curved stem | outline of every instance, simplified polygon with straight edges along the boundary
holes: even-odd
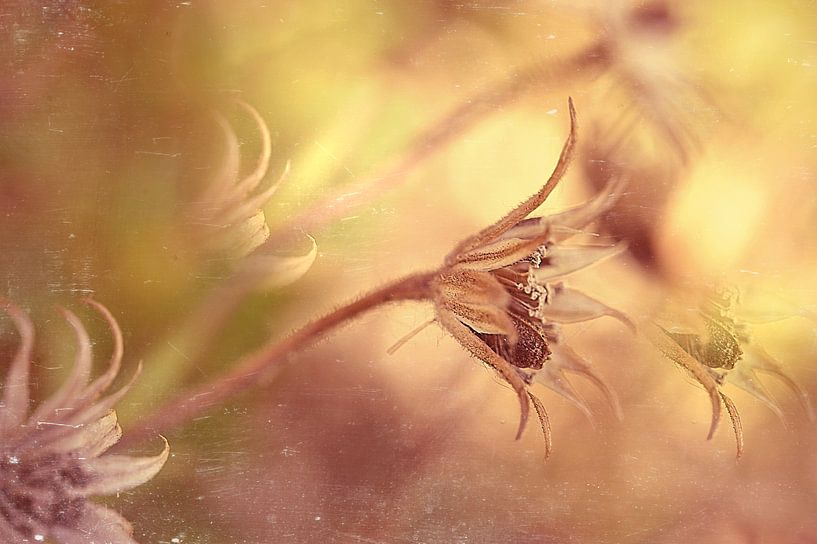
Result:
[[[413,275],[392,283],[359,298],[308,324],[282,340],[265,345],[239,362],[232,370],[210,382],[194,386],[162,405],[151,414],[140,420],[127,433],[119,445],[135,443],[159,433],[167,433],[232,397],[267,382],[281,368],[286,356],[306,347],[334,328],[380,305],[405,300],[421,300],[429,298],[429,285],[436,272],[428,272]]]

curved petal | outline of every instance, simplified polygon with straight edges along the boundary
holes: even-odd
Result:
[[[88,405],[82,406],[61,417],[59,421],[55,422],[32,417],[29,421],[32,429],[36,429],[36,439],[20,443],[17,447],[26,449],[43,447],[43,446],[63,439],[69,435],[80,431],[87,425],[93,423],[107,415],[113,408],[128,392],[141,373],[142,367],[141,361],[130,380],[118,390]]]
[[[560,395],[567,400],[582,412],[593,428],[597,429],[596,418],[586,401],[576,390],[567,378],[561,368],[558,364],[553,364],[557,359],[553,356],[553,360],[543,368],[543,370],[537,373],[534,379]]]
[[[568,106],[570,121],[570,132],[564,144],[556,166],[550,177],[542,188],[494,224],[485,228],[478,233],[459,243],[446,259],[446,264],[451,264],[457,256],[475,249],[482,245],[495,240],[517,224],[539,207],[547,198],[565,174],[571,161],[576,142],[576,133],[577,129],[576,114],[572,99],[568,99]]]
[[[290,163],[288,160],[283,171],[279,178],[267,188],[263,191],[247,199],[240,200],[234,209],[231,210],[219,219],[225,224],[231,224],[237,221],[240,221],[252,216],[258,210],[264,206],[269,201],[280,186],[289,176],[290,168]]]
[[[223,252],[233,258],[242,258],[252,253],[268,240],[270,232],[264,211],[258,209],[255,213],[239,223],[228,227],[219,233],[219,237],[215,238],[211,246],[214,250]]]
[[[548,222],[552,225],[554,242],[564,240],[583,230],[591,223],[611,209],[618,201],[622,195],[626,184],[623,177],[613,176],[595,196],[582,204],[547,217]]]
[[[60,388],[49,398],[45,401],[35,410],[30,419],[31,422],[47,418],[61,421],[60,411],[74,409],[78,394],[86,385],[90,376],[92,361],[92,345],[87,332],[78,317],[68,310],[61,308],[64,318],[74,330],[77,341],[77,352],[72,370],[69,376]]]
[[[86,303],[96,309],[105,319],[109,327],[113,340],[114,346],[112,354],[106,371],[89,385],[82,394],[82,401],[94,401],[100,395],[113,383],[120,369],[124,350],[122,332],[116,320],[107,308],[103,305],[89,298],[85,300]]]
[[[559,368],[562,372],[568,371],[583,377],[596,387],[602,394],[618,420],[622,420],[622,411],[620,403],[614,390],[608,385],[606,381],[593,370],[589,363],[571,348],[566,345],[561,345],[557,342],[553,347],[552,361],[548,363],[548,367]]]
[[[207,188],[198,201],[207,203],[220,202],[228,196],[238,177],[240,165],[240,146],[235,132],[230,124],[223,115],[217,112],[213,112],[213,117],[221,130],[224,138],[226,150],[224,158],[215,176],[214,180]]]
[[[142,363],[140,362],[130,380],[118,390],[98,400],[92,404],[74,413],[65,421],[73,427],[84,425],[97,420],[109,412],[127,393],[138,378],[142,370]]]
[[[528,396],[533,404],[538,417],[543,434],[544,440],[544,457],[546,461],[552,453],[552,433],[549,418],[546,410],[542,402],[535,396],[532,393],[528,392]]]
[[[435,281],[435,289],[441,298],[482,305],[492,304],[505,308],[510,300],[510,296],[499,280],[489,272],[461,269],[442,272]]]
[[[569,288],[560,282],[549,286],[547,300],[545,304],[540,305],[536,313],[536,317],[560,323],[574,323],[583,322],[605,316],[609,316],[618,320],[626,326],[634,333],[636,332],[635,324],[624,314],[577,290]]]
[[[490,273],[470,270],[457,269],[441,274],[435,281],[434,289],[437,304],[442,308],[455,314],[460,320],[477,333],[500,335],[506,335],[514,344],[516,341],[516,330],[506,310],[511,297],[501,284]]]
[[[592,265],[601,260],[623,252],[626,248],[626,244],[620,243],[612,246],[598,245],[568,246],[554,245],[548,248],[548,252],[545,259],[539,267],[531,267],[530,272],[539,282],[543,282],[567,275]]]
[[[746,362],[749,367],[775,376],[797,397],[809,420],[813,422],[817,419],[808,393],[787,374],[784,372],[781,364],[761,347],[757,345],[749,346],[748,354],[749,356]]]
[[[727,374],[725,379],[726,383],[732,384],[747,392],[773,412],[785,428],[789,427],[782,409],[779,403],[760,380],[753,368],[749,365],[747,360],[742,360],[736,367]]]
[[[49,444],[49,451],[66,452],[74,452],[81,458],[90,458],[97,457],[115,444],[122,437],[122,430],[117,421],[116,413],[112,410],[103,417],[91,423],[84,425]]]
[[[14,427],[22,423],[28,411],[29,400],[29,371],[34,339],[34,328],[28,316],[18,307],[12,303],[3,301],[2,305],[3,309],[13,320],[21,339],[19,347],[12,361],[6,377],[3,389],[2,406],[0,410],[0,431]]]
[[[622,195],[625,184],[622,177],[615,176],[592,198],[579,205],[551,215],[526,219],[522,221],[502,235],[500,239],[517,238],[530,239],[541,235],[550,230],[550,240],[554,242],[562,241],[582,232],[590,224],[612,208]]]
[[[277,289],[295,282],[308,272],[317,257],[317,246],[315,241],[312,237],[308,236],[311,246],[308,252],[304,255],[292,256],[270,255],[257,250],[251,256],[242,262],[238,274],[247,277],[248,281],[255,282],[258,289]]]
[[[521,239],[515,238],[496,241],[477,248],[473,250],[457,256],[455,266],[459,268],[481,271],[490,271],[502,268],[526,259],[547,241],[548,234],[546,233],[536,238],[530,239]]]
[[[150,480],[161,470],[168,458],[170,449],[167,441],[163,438],[164,448],[158,455],[149,457],[141,457],[121,455],[109,455],[85,460],[82,464],[91,476],[91,482],[81,489],[82,493],[87,496],[96,495],[110,495],[129,490]]]
[[[271,139],[269,130],[265,122],[256,109],[242,100],[238,100],[239,105],[245,109],[253,118],[256,123],[257,128],[261,137],[261,152],[257,161],[256,166],[250,174],[236,184],[234,190],[233,194],[239,198],[243,198],[247,194],[254,191],[266,174],[268,169],[271,156]]]
[[[57,422],[30,418],[30,423],[36,432],[34,439],[19,443],[17,447],[22,451],[29,449],[40,448],[64,438],[71,434],[81,431],[84,427],[106,416],[128,391],[141,373],[142,366],[140,362],[130,381],[116,391],[90,405],[74,411]]]
[[[516,438],[520,438],[525,427],[530,412],[530,401],[525,383],[512,365],[498,355],[486,344],[457,319],[455,315],[443,309],[438,309],[438,322],[447,331],[468,351],[474,356],[493,368],[516,392],[520,405],[520,420]]]
[[[744,449],[744,436],[740,417],[736,407],[729,397],[727,397],[724,393],[720,393],[721,398],[723,401],[731,420],[736,441],[736,458],[740,458],[742,456]]]
[[[645,333],[650,342],[669,359],[689,372],[706,390],[709,395],[712,407],[712,417],[707,439],[711,439],[716,431],[721,415],[721,398],[717,383],[707,368],[701,363],[693,358],[660,327],[654,324],[647,323],[640,327],[641,331]]]
[[[445,299],[440,302],[440,307],[454,314],[463,323],[476,333],[507,336],[512,344],[516,344],[517,333],[512,320],[506,311],[501,307],[491,304],[464,303],[453,299]]]

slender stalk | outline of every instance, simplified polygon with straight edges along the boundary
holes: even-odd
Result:
[[[194,386],[162,405],[152,414],[138,421],[128,432],[119,445],[125,445],[135,443],[160,433],[167,433],[236,395],[266,383],[281,369],[288,356],[308,346],[336,327],[380,305],[406,300],[421,300],[429,298],[429,286],[435,272],[428,272],[413,275],[385,286],[347,304],[308,324],[282,340],[267,344],[237,364],[232,370],[210,382]]]

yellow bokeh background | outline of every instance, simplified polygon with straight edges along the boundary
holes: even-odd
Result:
[[[79,303],[88,294],[110,307],[125,331],[127,370],[145,364],[139,384],[118,408],[125,430],[173,394],[226,372],[241,355],[392,279],[437,266],[457,241],[494,220],[538,189],[554,166],[568,129],[567,98],[574,98],[579,116],[579,151],[568,175],[541,210],[556,211],[593,195],[610,172],[627,177],[625,193],[610,219],[596,225],[602,239],[627,238],[632,251],[570,277],[571,284],[640,320],[712,280],[751,286],[813,313],[817,308],[817,153],[817,10],[807,2],[653,2],[292,0],[123,3],[43,0],[0,4],[0,158],[0,271],[5,297],[29,309],[38,328],[36,387],[41,397],[56,386],[74,352],[70,331],[53,309],[60,304],[81,312],[102,355],[111,349],[104,323]],[[173,456],[159,476],[143,488],[106,500],[133,522],[138,542],[262,543],[283,542],[546,542],[675,543],[812,542],[817,540],[817,435],[795,398],[774,380],[767,383],[786,414],[786,426],[748,394],[727,385],[743,417],[747,453],[736,464],[728,421],[710,442],[705,441],[710,405],[704,392],[641,337],[606,319],[564,327],[565,338],[619,394],[625,417],[618,422],[586,382],[575,383],[599,414],[594,427],[565,399],[540,389],[554,428],[555,452],[546,464],[535,425],[514,442],[518,406],[513,395],[437,327],[429,327],[390,357],[387,348],[433,315],[430,305],[409,303],[375,310],[292,358],[279,377],[227,402],[169,435]],[[250,170],[261,145],[251,120],[234,106],[236,97],[255,107],[271,129],[271,180],[290,162],[292,174],[263,210],[284,251],[312,235],[320,253],[310,272],[293,286],[247,295],[210,338],[185,337],[190,322],[207,322],[202,306],[229,276],[228,266],[208,260],[187,238],[186,203],[210,181],[224,150],[212,112],[229,118],[241,143],[242,173]],[[753,328],[754,336],[817,403],[815,321],[796,318]],[[4,318],[0,354],[9,361],[17,339]],[[206,339],[208,350],[191,365],[185,352]]]

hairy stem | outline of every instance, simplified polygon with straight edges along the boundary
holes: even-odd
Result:
[[[429,298],[429,284],[435,272],[412,275],[363,296],[308,324],[282,340],[269,343],[243,359],[232,370],[210,382],[194,386],[162,405],[152,414],[140,420],[128,432],[119,444],[124,445],[135,443],[160,433],[167,433],[236,395],[266,383],[282,366],[287,356],[308,346],[334,328],[380,305],[406,300],[421,300]]]

